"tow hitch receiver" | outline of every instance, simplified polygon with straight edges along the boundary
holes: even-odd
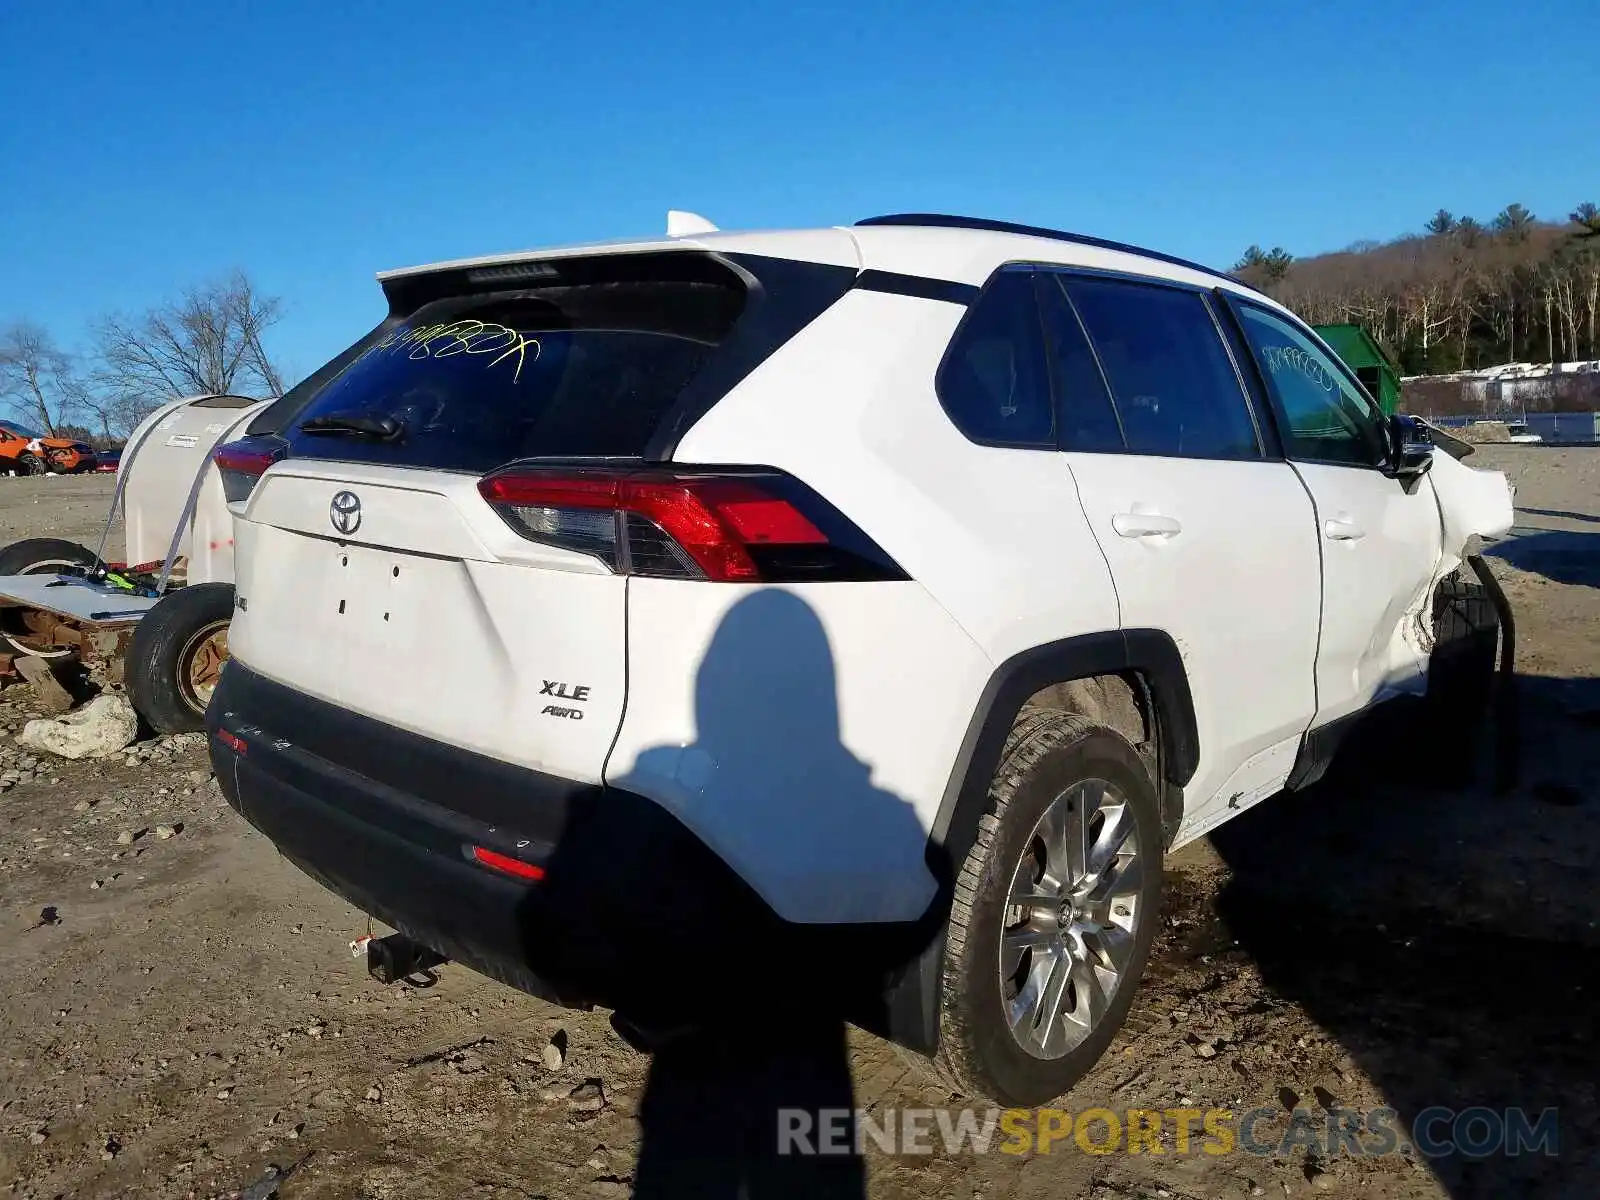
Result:
[[[365,938],[351,944],[354,948],[364,941],[368,973],[378,982],[387,985],[403,982],[413,987],[431,987],[438,979],[433,969],[446,963],[447,959],[433,950],[397,933],[381,938]]]

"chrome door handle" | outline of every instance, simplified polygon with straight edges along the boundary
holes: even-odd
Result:
[[[1340,518],[1331,518],[1324,522],[1324,533],[1329,540],[1342,541],[1350,541],[1359,540],[1365,536],[1365,530],[1351,520]]]
[[[1178,535],[1183,527],[1176,518],[1154,513],[1131,512],[1114,514],[1111,525],[1118,535],[1127,538],[1156,537],[1168,537]]]

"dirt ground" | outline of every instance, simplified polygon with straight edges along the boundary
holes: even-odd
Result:
[[[367,921],[287,864],[220,801],[199,738],[141,746],[128,763],[31,762],[0,736],[11,785],[0,797],[0,1186],[18,1197],[266,1197],[275,1163],[284,1198],[621,1196],[644,1184],[640,1144],[673,1129],[711,1149],[772,1128],[762,1089],[792,1067],[818,1075],[837,1057],[836,1095],[871,1112],[964,1104],[880,1041],[850,1030],[847,1047],[778,1029],[732,1046],[693,1046],[657,1062],[640,1122],[650,1063],[611,1032],[605,1014],[562,1011],[449,965],[427,989],[376,985],[347,949]],[[1126,1031],[1065,1104],[1072,1109],[1270,1108],[1255,1139],[1276,1144],[1294,1111],[1390,1108],[1402,1132],[1430,1108],[1559,1109],[1557,1154],[1454,1156],[1178,1152],[1169,1124],[1159,1153],[1088,1155],[1067,1139],[1045,1154],[889,1154],[868,1145],[865,1189],[880,1198],[1247,1197],[1589,1197],[1600,1193],[1595,1017],[1600,980],[1600,772],[1600,450],[1487,446],[1473,462],[1508,468],[1518,484],[1519,527],[1490,552],[1517,612],[1526,769],[1514,794],[1423,787],[1353,770],[1300,795],[1275,797],[1173,857],[1158,949]],[[22,536],[97,537],[111,480],[92,479],[0,479],[0,544]],[[823,1184],[796,1161],[793,1178],[753,1188],[750,1195],[807,1195]],[[14,734],[29,713],[30,691],[0,692],[0,730]],[[1468,744],[1411,746],[1416,764],[1451,764],[1476,751]],[[734,971],[739,1005],[760,994],[758,956]],[[722,1180],[700,1177],[683,1195],[733,1196]],[[559,1069],[545,1062],[552,1037],[565,1044]]]

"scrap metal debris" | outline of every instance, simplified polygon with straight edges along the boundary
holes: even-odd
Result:
[[[317,1151],[312,1150],[284,1170],[276,1164],[269,1164],[261,1178],[244,1188],[231,1194],[232,1200],[275,1200],[283,1183],[302,1168]]]

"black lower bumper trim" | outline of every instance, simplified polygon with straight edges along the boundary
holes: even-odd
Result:
[[[889,1033],[879,999],[884,979],[927,941],[926,931],[905,926],[799,926],[781,921],[750,887],[672,815],[649,799],[621,789],[574,785],[356,717],[357,736],[372,735],[399,752],[419,780],[454,780],[446,803],[437,787],[399,788],[349,766],[372,761],[372,749],[349,744],[353,714],[264,679],[236,661],[228,665],[207,713],[211,755],[227,801],[301,869],[359,908],[420,944],[514,987],[568,1005],[605,1005],[652,1025],[692,1028],[707,1012],[727,1021],[730,1006],[753,1005],[766,1021],[786,1005],[836,1004],[867,1027]],[[471,859],[478,844],[542,867],[544,877],[535,883],[494,872]],[[485,823],[480,787],[486,776],[497,791],[493,804],[512,819]]]

